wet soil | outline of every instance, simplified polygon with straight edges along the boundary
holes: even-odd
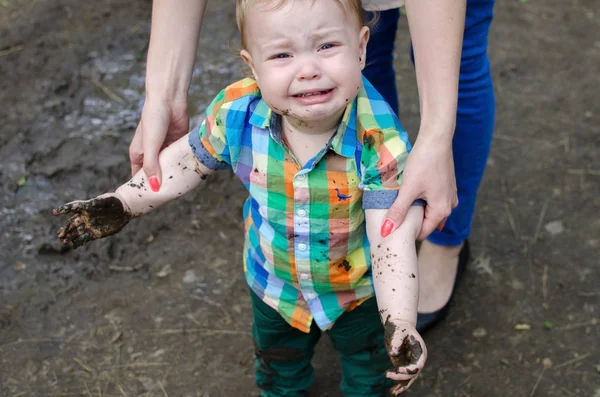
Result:
[[[149,29],[151,1],[0,0],[0,7],[0,343],[0,396],[173,396],[192,397],[256,395],[252,372],[251,308],[241,268],[242,227],[240,217],[244,194],[241,184],[226,171],[209,177],[201,188],[143,218],[132,221],[119,234],[74,250],[61,245],[55,235],[62,222],[51,214],[51,209],[70,200],[86,199],[111,190],[129,179],[128,152],[143,98],[144,57]],[[498,3],[490,37],[490,52],[498,104],[496,136],[480,193],[471,241],[474,256],[447,321],[426,335],[429,356],[427,367],[408,395],[439,396],[600,396],[599,304],[600,210],[600,74],[600,8],[596,0],[561,1],[507,0]],[[237,44],[232,2],[211,2],[200,45],[190,106],[196,121],[216,92],[245,72],[235,55]],[[397,65],[403,121],[413,138],[418,124],[418,100],[408,52],[407,27],[403,18],[398,38]],[[339,396],[340,367],[326,337],[318,347],[314,363],[318,373],[312,396]]]

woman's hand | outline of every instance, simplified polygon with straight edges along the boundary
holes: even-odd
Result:
[[[451,144],[450,142],[432,142],[418,139],[409,155],[402,176],[402,184],[397,198],[386,214],[386,218],[392,221],[394,225],[390,232],[396,229],[404,220],[408,210],[413,202],[418,199],[424,199],[427,203],[423,222],[417,240],[425,240],[437,227],[440,231],[451,212],[458,204],[457,190]]]
[[[158,160],[158,152],[189,132],[189,120],[187,110],[187,99],[203,16],[208,0],[153,0],[152,7],[151,33],[147,58],[146,81],[146,97],[140,121],[130,148],[130,157],[132,176],[142,168],[148,177],[148,181],[153,191],[158,191],[163,180]]]
[[[147,176],[152,189],[157,191],[162,181],[162,175],[158,160],[160,151],[186,134],[189,128],[189,119],[187,111],[187,101],[179,100],[156,100],[148,99],[144,105],[141,117],[129,150],[132,176],[136,174],[142,168]],[[153,182],[152,177],[156,177],[156,182]]]
[[[417,199],[424,199],[427,203],[425,210],[425,218],[418,239],[423,241],[437,228],[441,230],[452,209],[458,205],[457,193],[452,152],[452,140],[456,123],[458,94],[458,84],[466,8],[466,0],[448,0],[432,2],[416,0],[405,0],[405,7],[413,46],[420,108],[421,121],[417,140],[407,160],[402,178],[402,185],[398,198],[387,214],[391,224],[384,231],[393,230],[402,223],[409,207]]]

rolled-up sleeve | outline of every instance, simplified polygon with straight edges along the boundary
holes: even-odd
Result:
[[[231,159],[227,139],[226,128],[223,122],[223,113],[227,111],[225,104],[225,90],[222,90],[213,100],[206,111],[206,116],[203,122],[189,134],[189,144],[194,154],[199,161],[208,168],[215,170],[231,167]]]
[[[402,174],[410,149],[405,133],[392,128],[386,129],[370,129],[363,132],[363,142],[360,160],[361,174],[361,181],[359,186],[363,191],[363,209],[386,209],[390,207],[397,197],[402,180]]]

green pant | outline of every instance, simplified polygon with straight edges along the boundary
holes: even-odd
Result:
[[[279,313],[263,302],[251,291],[254,319],[252,330],[256,351],[255,371],[257,386],[262,389],[261,397],[300,397],[305,395],[314,379],[314,371],[311,364],[314,348],[321,335],[321,331],[314,322],[308,334],[292,327],[281,317]],[[345,397],[381,397],[386,395],[388,389],[393,383],[385,377],[385,371],[392,367],[384,346],[384,331],[379,316],[375,298],[368,300],[351,312],[344,313],[326,333],[330,336],[334,347],[340,355],[342,372],[341,389]]]

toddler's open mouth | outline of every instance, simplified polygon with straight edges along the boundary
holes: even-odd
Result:
[[[332,89],[325,89],[327,90],[314,91],[306,92],[298,94],[293,95],[294,97],[299,98],[311,97],[312,96],[325,95],[334,90]]]

